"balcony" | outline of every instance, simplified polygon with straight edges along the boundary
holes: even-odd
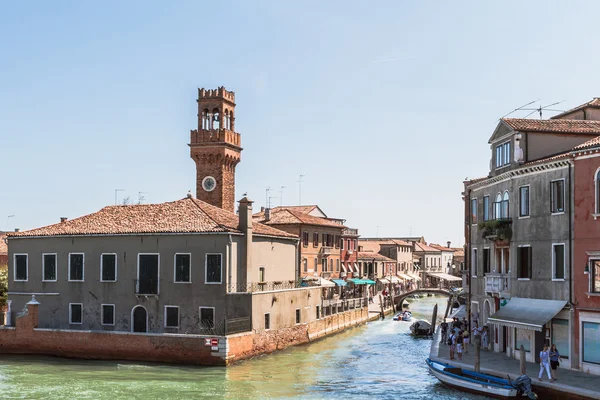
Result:
[[[148,279],[141,279],[139,280],[134,280],[135,284],[135,294],[137,295],[154,296],[158,295],[158,280]]]
[[[479,223],[478,227],[483,238],[496,242],[500,242],[504,241],[509,242],[512,236],[512,219],[498,219],[486,221]]]
[[[351,228],[347,228],[342,231],[342,236],[358,236],[358,229]]]
[[[321,247],[321,255],[325,256],[329,256],[329,255],[333,254],[333,247],[332,247],[325,246]]]
[[[509,294],[510,290],[510,278],[508,274],[491,273],[487,273],[485,276],[485,290],[487,293],[498,294]]]

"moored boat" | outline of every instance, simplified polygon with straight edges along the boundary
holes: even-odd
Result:
[[[538,397],[530,390],[525,390],[521,385],[523,380],[531,380],[526,376],[520,378],[519,385],[517,385],[507,379],[500,378],[495,376],[468,370],[448,364],[432,360],[428,358],[426,361],[429,367],[430,372],[444,384],[448,386],[456,389],[498,398],[507,398],[516,397],[521,390],[528,397],[533,399]]]
[[[421,320],[414,322],[409,328],[411,332],[409,333],[413,336],[418,337],[431,337],[432,335],[432,327],[430,323],[426,321],[422,320]]]

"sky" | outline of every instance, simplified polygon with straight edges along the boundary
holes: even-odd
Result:
[[[115,203],[115,188],[119,199],[156,203],[180,199],[195,191],[195,164],[189,156],[189,131],[197,127],[197,88],[224,86],[236,94],[236,129],[242,136],[242,160],[236,170],[236,199],[246,192],[258,208],[265,205],[266,187],[273,188],[271,206],[299,203],[299,175],[303,175],[301,203],[319,205],[329,217],[343,218],[364,237],[423,236],[429,242],[463,245],[462,180],[487,175],[491,151],[487,142],[501,116],[531,101],[544,105],[562,101],[556,108],[565,110],[598,96],[600,54],[595,47],[600,2],[586,1],[451,1],[325,1],[116,1],[88,2],[58,1],[3,2],[0,6],[0,148],[3,158],[3,183],[0,199],[0,230],[29,229],[88,214]],[[529,112],[519,111],[510,116],[523,117]]]

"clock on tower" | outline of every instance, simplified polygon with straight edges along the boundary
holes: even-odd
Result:
[[[231,91],[227,91],[223,86],[216,89],[198,89],[198,130],[191,130],[190,149],[190,154],[196,165],[196,197],[201,200],[213,205],[229,211],[234,212],[235,196],[235,167],[239,163],[242,149],[240,134],[235,132],[234,128],[235,94]]]

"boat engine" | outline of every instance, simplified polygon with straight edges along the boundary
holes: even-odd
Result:
[[[514,388],[518,390],[519,394],[526,396],[530,399],[538,399],[538,396],[532,390],[531,383],[531,379],[526,375],[522,375],[518,377],[512,382],[510,376],[508,376],[508,381]]]

